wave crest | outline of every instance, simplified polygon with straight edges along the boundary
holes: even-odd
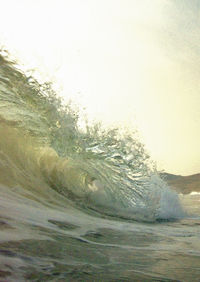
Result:
[[[177,194],[171,191],[167,186],[165,182],[160,179],[148,155],[145,151],[144,147],[134,134],[117,129],[104,129],[99,124],[89,125],[85,121],[85,128],[79,128],[79,113],[69,104],[65,105],[52,89],[49,83],[41,84],[32,77],[25,74],[16,67],[14,63],[0,55],[0,132],[2,137],[0,141],[1,159],[1,165],[0,172],[2,176],[1,180],[8,187],[19,185],[26,191],[31,191],[39,201],[41,197],[46,200],[57,193],[68,199],[70,203],[86,210],[95,210],[100,214],[104,214],[137,220],[154,221],[160,218],[164,219],[181,217],[183,214]]]

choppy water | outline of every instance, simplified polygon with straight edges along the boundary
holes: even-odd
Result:
[[[133,134],[114,129],[106,130],[97,125],[89,125],[85,122],[85,127],[79,127],[79,114],[71,105],[64,106],[49,84],[40,84],[32,77],[24,74],[4,56],[0,56],[0,254],[0,281],[199,281],[200,273],[200,237],[199,204],[200,196],[196,194],[185,196],[178,195],[170,189],[164,181],[160,179],[141,143]]]

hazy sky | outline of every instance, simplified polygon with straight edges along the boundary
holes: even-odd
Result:
[[[169,172],[185,175],[200,172],[200,70],[200,0],[7,0],[0,3],[1,10],[0,25],[0,41],[18,56],[27,66],[38,67],[59,85],[63,88],[62,95],[78,100],[86,106],[89,115],[102,120],[106,123],[118,123],[136,126],[141,133],[141,137],[152,157],[157,163],[159,169],[164,169]]]

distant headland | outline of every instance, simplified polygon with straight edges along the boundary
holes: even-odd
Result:
[[[200,173],[192,175],[186,176],[176,175],[168,173],[160,173],[161,178],[166,181],[171,188],[175,190],[179,193],[186,194],[188,194],[195,191],[196,192],[200,192]]]

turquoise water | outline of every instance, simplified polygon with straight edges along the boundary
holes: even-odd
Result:
[[[5,56],[0,56],[0,223],[0,281],[198,281],[200,274],[199,194],[182,196],[173,192],[159,176],[143,146],[134,134],[121,129],[105,129],[97,124],[90,125],[82,119],[80,128],[80,113],[69,104],[64,105],[48,83],[42,85],[31,76],[20,71],[19,67]]]

